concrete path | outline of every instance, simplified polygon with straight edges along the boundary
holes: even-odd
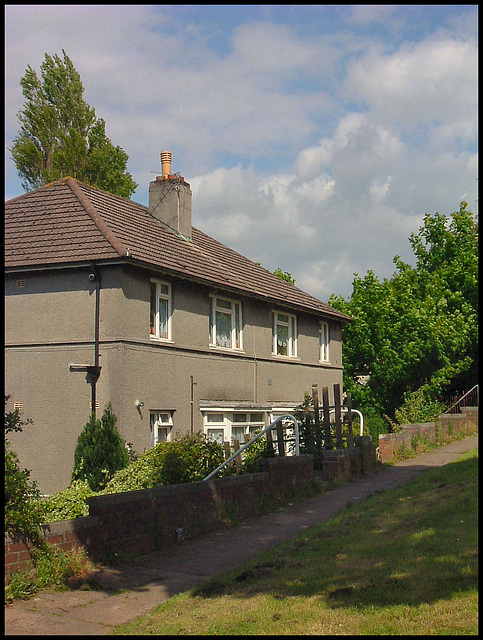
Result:
[[[115,625],[129,622],[177,594],[188,590],[219,574],[236,567],[267,549],[292,537],[312,525],[320,524],[334,517],[351,502],[359,502],[371,494],[403,485],[428,468],[443,465],[455,459],[465,452],[478,447],[478,436],[471,436],[415,458],[407,460],[302,502],[291,504],[276,513],[248,520],[236,528],[215,532],[194,540],[188,540],[166,550],[139,556],[130,565],[103,568],[98,577],[102,591],[39,592],[32,600],[15,602],[5,607],[5,635],[108,635]]]

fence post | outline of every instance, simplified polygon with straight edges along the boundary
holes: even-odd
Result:
[[[335,417],[336,439],[337,449],[343,449],[343,443],[341,425],[341,407],[340,388],[340,384],[334,384],[334,399]]]
[[[316,452],[320,452],[322,448],[322,437],[320,419],[320,413],[318,391],[317,385],[312,385],[312,395],[314,407],[314,425],[315,447]]]
[[[225,460],[229,460],[228,459],[231,455],[231,447],[229,442],[225,441],[223,442],[224,452],[224,456]],[[227,469],[228,469],[233,466],[233,462],[232,462],[227,465]]]
[[[284,442],[283,427],[280,420],[276,427],[277,435],[277,441],[279,456],[281,457],[285,457],[285,449]]]
[[[325,449],[332,449],[332,443],[330,423],[330,415],[329,396],[328,387],[326,386],[322,388],[323,412],[324,438],[325,439],[324,446]]]
[[[236,473],[238,476],[241,472],[242,466],[242,462],[241,455],[238,455],[235,459],[236,469]],[[238,451],[240,448],[240,444],[239,440],[235,439],[234,440],[234,452]]]
[[[348,411],[347,415],[348,429],[348,433],[347,440],[349,448],[353,448],[354,444],[352,426],[353,421],[352,412],[351,395],[348,391],[347,396],[347,405]]]
[[[273,457],[275,456],[273,440],[271,429],[266,432],[267,448],[267,453],[268,457]]]

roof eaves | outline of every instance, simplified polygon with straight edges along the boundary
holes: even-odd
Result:
[[[98,213],[95,208],[89,200],[84,194],[75,179],[69,177],[64,180],[82,206],[89,215],[101,233],[121,257],[129,257],[129,251],[119,239],[115,235]]]

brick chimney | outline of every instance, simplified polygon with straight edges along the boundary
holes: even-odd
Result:
[[[157,177],[155,181],[149,182],[149,211],[152,215],[178,233],[191,239],[192,197],[190,186],[180,175],[171,173],[171,151],[162,151],[161,158],[162,175]]]

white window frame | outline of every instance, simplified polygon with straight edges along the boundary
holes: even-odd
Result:
[[[272,354],[280,357],[295,358],[297,357],[297,319],[296,315],[282,311],[273,311],[273,329]],[[287,329],[287,353],[280,353],[281,349],[281,346],[279,338],[279,328],[283,328],[282,327]]]
[[[228,414],[228,421],[230,429],[230,437],[229,441],[233,446],[234,438],[234,429],[240,430],[243,429],[242,438],[237,438],[242,446],[243,445],[247,434],[250,440],[256,431],[263,429],[266,425],[265,424],[264,411],[249,410],[232,412]],[[239,418],[245,418],[243,419],[235,419],[235,415]]]
[[[149,410],[150,424],[150,442],[152,447],[156,446],[159,442],[169,442],[172,440],[173,428],[174,425],[173,420],[173,416],[174,412],[171,410]],[[159,429],[166,429],[166,438],[159,438]]]
[[[329,322],[323,321],[320,323],[319,336],[319,358],[320,362],[330,362],[330,327]]]
[[[151,279],[150,282],[150,338],[153,339],[163,341],[172,341],[172,328],[171,324],[172,310],[172,287],[170,283],[161,280]],[[160,330],[161,319],[160,300],[161,300],[166,304],[167,324],[166,330],[162,336]],[[154,317],[154,326],[152,323],[153,308],[152,301],[152,290],[153,284],[155,288]],[[166,287],[166,291],[161,290]]]
[[[210,435],[210,430],[219,431],[223,430],[223,442],[229,442],[232,446],[234,439],[233,429],[243,429],[243,439],[240,440],[240,444],[244,444],[244,437],[247,433],[251,438],[255,432],[265,427],[265,414],[263,410],[252,409],[236,410],[219,409],[207,411],[203,410],[203,428],[204,432],[209,439]],[[240,417],[243,415],[247,418],[243,420],[236,420],[235,415]]]
[[[203,428],[204,432],[208,439],[210,438],[210,431],[223,431],[223,435],[221,444],[227,440],[228,424],[227,426],[226,416],[225,412],[221,410],[216,410],[218,411],[203,412]],[[212,438],[218,442],[220,441],[216,438]]]
[[[210,347],[213,347],[235,351],[243,351],[243,332],[242,305],[241,301],[216,294],[210,294],[211,300],[209,341]],[[230,323],[231,325],[229,339],[229,345],[223,344],[219,344],[220,340],[219,330],[217,333],[217,313],[224,314],[230,317]]]
[[[269,418],[270,423],[274,422],[278,418],[283,415],[289,414],[293,415],[297,411],[297,407],[286,407],[284,408],[272,408]],[[295,430],[292,426],[284,429],[284,438],[288,441],[292,440],[293,443],[295,440]],[[271,430],[272,435],[272,439],[274,448],[278,453],[278,438],[276,428]],[[290,456],[294,455],[293,451],[288,446],[286,449],[286,455]],[[282,424],[286,421],[282,420]]]

